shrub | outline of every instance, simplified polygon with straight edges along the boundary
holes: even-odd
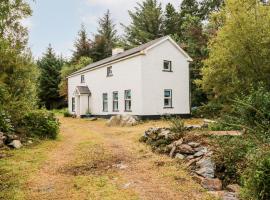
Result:
[[[10,115],[9,117],[0,107],[0,131],[4,132],[9,133],[14,131],[14,127],[13,126],[10,119]]]
[[[243,182],[244,188],[242,194],[243,198],[247,199],[258,200],[269,200],[270,198],[270,147],[268,146],[267,148],[263,149],[259,149],[255,152],[250,155],[248,164],[249,163],[247,168],[243,176]]]
[[[59,132],[59,121],[58,121],[53,113],[45,110],[37,110],[27,113],[23,118],[21,124],[23,132],[26,133],[27,136],[31,136],[38,137],[42,139],[50,138],[51,139],[55,139],[57,136]]]
[[[210,123],[208,128],[210,129],[208,130],[215,131],[226,131],[234,130],[238,130],[242,129],[238,126],[236,126],[228,125],[221,120],[218,120],[218,121],[214,123]]]
[[[233,101],[233,108],[232,112],[227,115],[228,116],[223,117],[223,123],[231,127],[236,127],[247,130],[245,131],[250,134],[250,136],[255,138],[263,142],[270,142],[270,92],[262,86],[258,88],[252,88],[249,95],[242,95]]]
[[[165,120],[169,123],[169,127],[172,132],[178,133],[182,133],[183,133],[183,135],[186,130],[184,125],[184,121],[179,117],[166,117]]]
[[[65,111],[63,113],[64,117],[72,117],[72,115],[66,108]]]
[[[223,108],[223,106],[219,103],[213,102],[211,101],[207,104],[205,104],[199,107],[192,109],[192,115],[195,117],[203,118],[205,117],[210,118],[214,118],[220,115],[221,111]]]
[[[223,137],[218,137],[213,141],[215,146],[217,143],[217,148],[215,148],[214,158],[216,165],[216,175],[222,180],[225,185],[232,183],[240,183],[240,178],[242,173],[245,169],[247,164],[247,159],[246,157],[249,152],[256,147],[256,145],[253,140],[249,139],[244,136],[221,136]]]

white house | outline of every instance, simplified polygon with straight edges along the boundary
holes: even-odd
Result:
[[[171,37],[167,36],[155,40],[135,48],[125,51],[118,49],[114,49],[112,57],[107,58],[98,62],[92,64],[72,74],[68,78],[68,97],[69,111],[78,116],[83,116],[89,113],[95,116],[107,117],[119,114],[129,114],[147,118],[152,117],[158,117],[162,115],[190,115],[190,89],[189,62],[192,60],[185,51],[181,49]]]

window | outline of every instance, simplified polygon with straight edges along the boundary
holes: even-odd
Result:
[[[108,112],[108,94],[107,93],[103,93],[103,112]]]
[[[164,60],[163,69],[163,71],[170,72],[172,72],[172,61]]]
[[[172,108],[172,90],[171,89],[168,89],[164,90],[164,108]]]
[[[113,111],[116,112],[118,111],[118,92],[113,92]]]
[[[125,90],[125,96],[124,94],[125,104],[125,110],[126,112],[130,112],[131,110],[131,90]]]
[[[113,76],[112,70],[112,66],[108,67],[107,68],[107,77]]]
[[[75,97],[72,97],[72,112],[75,112]]]
[[[85,83],[85,76],[83,75],[81,75],[81,83]]]

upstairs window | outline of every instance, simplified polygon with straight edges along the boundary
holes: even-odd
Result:
[[[170,89],[165,89],[164,92],[164,108],[172,108],[172,90]]]
[[[170,72],[172,72],[172,61],[164,60],[163,65],[163,71]]]
[[[112,70],[112,66],[108,67],[107,68],[107,77],[113,76]]]
[[[107,93],[103,93],[103,112],[108,112],[108,94]]]
[[[131,90],[125,90],[124,98],[125,100],[125,111],[127,112],[131,112]]]
[[[113,112],[118,112],[119,111],[118,108],[118,92],[113,92]]]
[[[85,83],[85,75],[81,75],[81,83]]]

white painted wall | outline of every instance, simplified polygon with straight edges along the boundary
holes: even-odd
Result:
[[[72,111],[71,99],[75,90],[76,86],[88,86],[92,94],[89,101],[91,113],[95,115],[103,115],[128,114],[124,112],[124,90],[131,90],[132,94],[132,112],[127,113],[134,115],[151,115],[174,114],[190,114],[189,85],[189,64],[186,57],[169,41],[165,41],[165,42],[149,50],[146,55],[141,55],[131,58],[84,73],[85,77],[85,84],[80,83],[81,79],[80,74],[69,78],[68,83],[69,111]],[[173,93],[173,109],[164,109],[164,89],[172,89]],[[114,91],[118,91],[119,95],[119,112],[112,112],[113,107],[112,96]],[[86,99],[80,98],[80,115],[86,114],[88,100]],[[172,66],[173,72],[163,72],[163,60],[168,60],[172,61]],[[102,95],[104,93],[108,93],[108,112],[103,112],[102,110],[103,106]],[[112,65],[113,77],[107,77],[107,67]]]
[[[189,72],[189,63],[186,58],[170,41],[166,41],[158,46],[149,50],[146,56],[143,57],[142,62],[143,68],[142,72],[143,86],[143,110],[145,115],[152,115],[175,114],[190,114]],[[164,108],[164,89],[172,89],[172,108]],[[165,60],[172,61],[172,72],[163,72],[163,61]]]
[[[72,112],[71,99],[75,90],[76,86],[88,86],[91,92],[90,103],[90,110],[92,114],[97,115],[105,115],[120,114],[124,114],[124,90],[131,90],[132,96],[132,112],[129,112],[129,114],[136,115],[142,115],[142,93],[141,86],[142,88],[141,71],[141,56],[137,56],[108,66],[112,66],[113,76],[111,77],[107,77],[107,70],[106,66],[102,68],[97,69],[84,73],[85,77],[85,83],[83,84],[80,83],[81,79],[79,75],[69,78],[68,81],[69,111]],[[119,112],[113,112],[112,101],[112,95],[114,91],[118,91],[119,95]],[[103,106],[102,95],[104,93],[108,93],[108,112],[103,112],[102,110]],[[80,115],[84,115],[86,109],[81,107],[81,111]]]

